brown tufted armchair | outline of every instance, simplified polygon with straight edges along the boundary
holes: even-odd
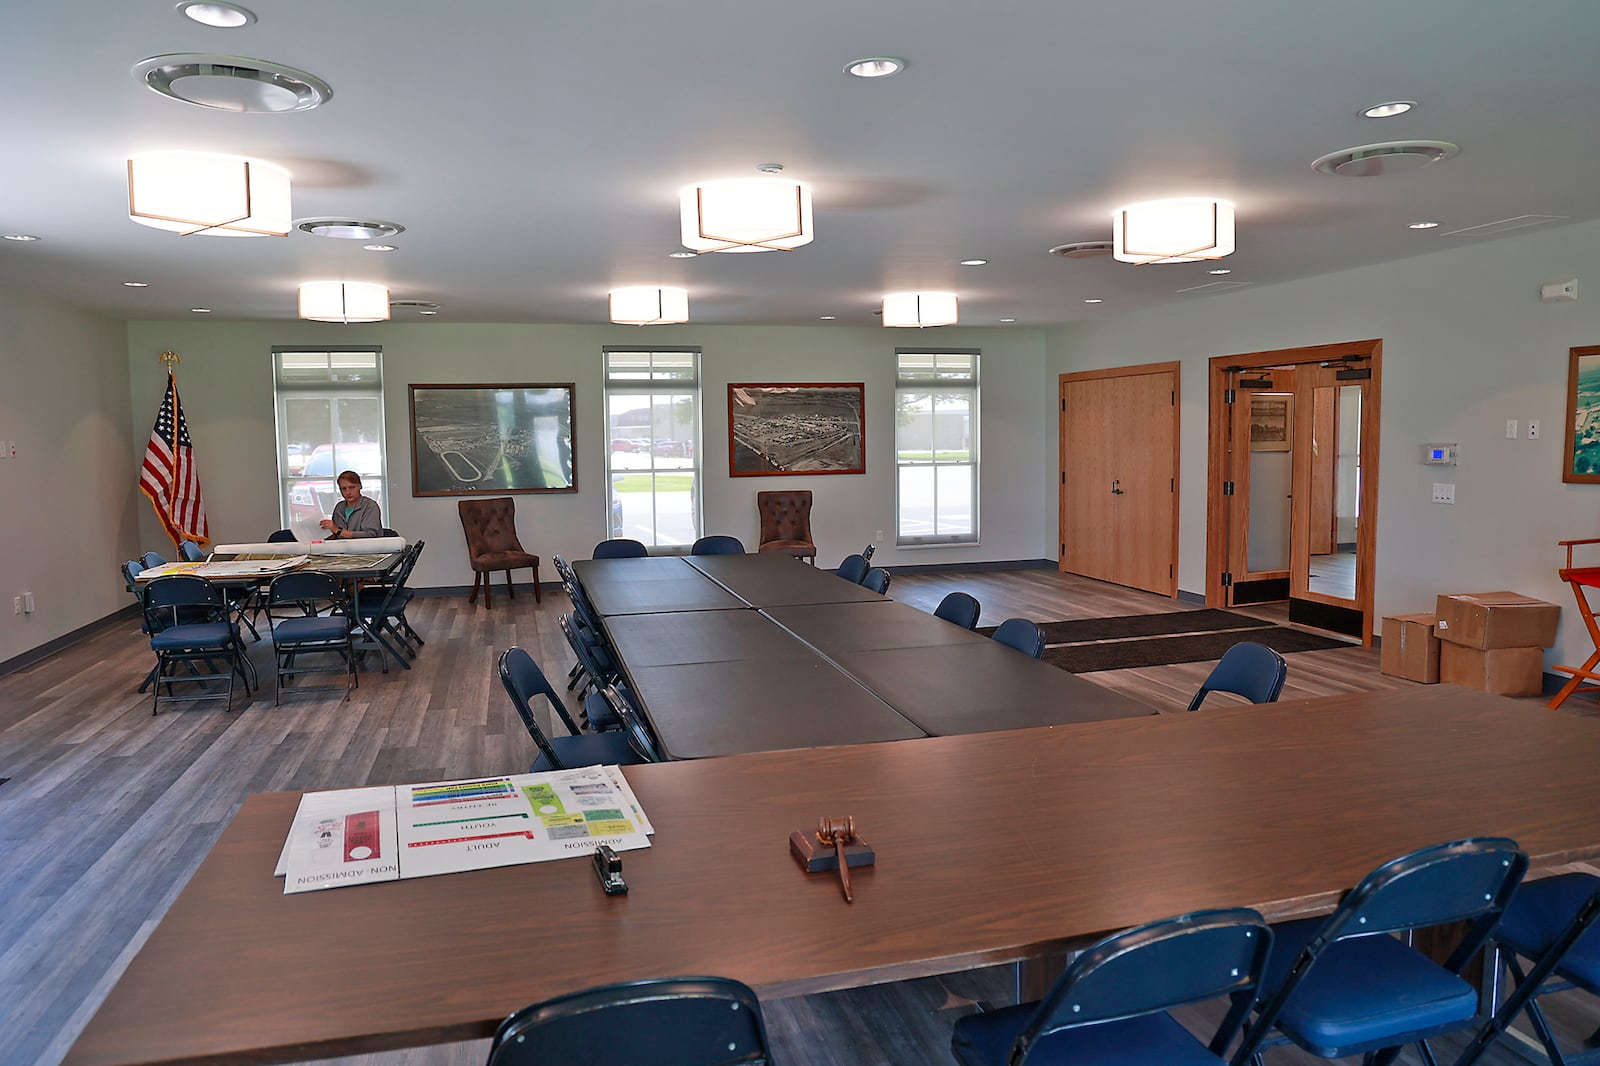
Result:
[[[469,603],[474,603],[481,583],[484,594],[486,609],[492,607],[490,581],[492,571],[506,571],[508,592],[514,598],[510,570],[529,566],[533,571],[533,584],[537,603],[542,601],[538,577],[540,556],[523,551],[515,529],[515,505],[512,497],[498,497],[487,499],[463,499],[457,502],[465,536],[470,564],[475,573],[474,584]]]
[[[815,564],[816,547],[812,539],[810,520],[813,498],[811,490],[758,491],[757,502],[760,521],[759,552],[785,552]]]

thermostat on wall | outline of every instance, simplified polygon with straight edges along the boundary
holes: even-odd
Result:
[[[1448,466],[1456,464],[1456,457],[1457,443],[1452,442],[1448,443],[1431,443],[1423,445],[1423,463],[1429,465],[1444,465]]]

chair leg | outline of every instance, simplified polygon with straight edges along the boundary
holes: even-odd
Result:
[[[509,597],[514,599],[514,585],[512,579],[512,572],[508,569],[505,573],[507,584]]]
[[[542,594],[539,579],[539,569],[537,563],[532,567],[533,575],[533,584],[536,603],[542,603]]]
[[[492,572],[485,571],[483,574],[484,605],[486,609],[492,609]]]
[[[484,576],[483,572],[474,572],[474,584],[469,599],[469,604],[475,604],[480,585]]]

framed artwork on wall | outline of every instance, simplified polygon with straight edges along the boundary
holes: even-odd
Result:
[[[781,383],[777,384],[732,384],[728,385],[730,476],[864,474],[864,383]]]
[[[1563,483],[1600,484],[1600,346],[1573,347],[1569,351],[1569,371],[1567,384]]]
[[[413,495],[419,497],[577,491],[573,445],[575,384],[558,384],[419,384],[409,386]]]
[[[1291,449],[1292,439],[1292,396],[1271,394],[1250,396],[1250,451],[1287,451]]]

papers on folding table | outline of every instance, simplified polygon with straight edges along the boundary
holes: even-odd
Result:
[[[618,767],[597,766],[545,773],[305,794],[279,864],[287,894],[343,885],[424,876],[590,855],[600,843],[619,851],[648,847],[652,827]]]

